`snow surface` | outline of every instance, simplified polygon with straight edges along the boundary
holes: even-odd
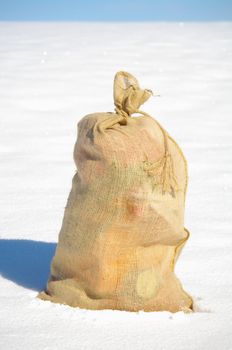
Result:
[[[0,349],[63,349],[112,349],[200,350],[205,349],[227,350],[232,349],[232,277],[232,220],[231,216],[232,202],[232,106],[231,101],[232,79],[232,23],[8,23],[1,22],[0,27],[0,141],[1,234],[0,245]],[[127,70],[138,78],[142,87],[151,89],[162,96],[149,100],[143,109],[159,120],[183,149],[189,163],[189,184],[186,209],[186,227],[190,230],[191,235],[176,265],[176,272],[186,290],[194,299],[196,312],[191,314],[162,312],[144,313],[133,313],[107,310],[101,311],[81,310],[36,299],[37,292],[44,288],[49,274],[50,262],[54,252],[72,179],[75,169],[72,155],[76,134],[76,125],[80,118],[89,113],[103,111],[113,111],[112,87],[114,75],[119,70]]]

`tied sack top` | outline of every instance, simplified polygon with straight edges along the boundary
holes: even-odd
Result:
[[[90,309],[113,309],[133,311],[143,310],[148,311],[180,311],[191,312],[193,308],[193,299],[184,290],[174,271],[175,264],[189,236],[189,232],[184,227],[184,209],[187,184],[187,163],[181,150],[177,144],[154,118],[138,108],[152,96],[152,90],[141,89],[136,78],[126,72],[121,71],[116,74],[114,81],[114,94],[115,112],[86,114],[78,123],[78,135],[74,150],[74,158],[77,170],[73,178],[71,191],[68,198],[55,255],[51,264],[51,273],[45,290],[37,296],[44,300],[67,304],[71,306]],[[141,114],[133,118],[134,113]]]

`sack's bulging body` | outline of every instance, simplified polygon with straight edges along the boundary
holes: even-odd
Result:
[[[133,76],[125,72],[119,72],[115,75],[114,86],[115,113],[96,113],[87,115],[78,122],[78,135],[74,150],[74,158],[77,170],[73,178],[72,187],[66,206],[58,244],[51,266],[51,273],[46,290],[38,295],[41,299],[89,309],[113,309],[135,311],[141,310],[150,311],[193,311],[193,300],[183,289],[174,271],[175,264],[184,245],[189,237],[189,233],[184,227],[184,212],[187,183],[187,163],[181,150],[177,144],[153,117],[139,110],[139,106],[145,102],[153,93],[149,90],[141,90],[137,81]],[[134,117],[130,116],[135,112],[141,115]]]

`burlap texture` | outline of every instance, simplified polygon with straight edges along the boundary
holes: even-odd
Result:
[[[71,191],[66,206],[58,243],[51,267],[51,273],[45,290],[37,295],[41,299],[87,309],[114,309],[136,311],[140,310],[151,311],[167,310],[173,312],[180,311],[191,312],[193,308],[193,300],[183,289],[174,271],[175,264],[184,245],[189,237],[189,233],[184,227],[184,212],[187,183],[187,164],[181,149],[156,120],[146,113],[139,111],[139,107],[152,95],[152,90],[142,90],[134,77],[126,72],[117,72],[114,82],[114,91],[115,113],[96,113],[87,115],[78,122],[78,135],[74,150],[74,158],[77,170],[73,178]],[[137,116],[130,116],[137,112]]]

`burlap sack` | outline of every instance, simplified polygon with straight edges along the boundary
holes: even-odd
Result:
[[[75,145],[74,154],[77,171],[73,178],[72,187],[65,210],[62,226],[56,251],[51,266],[51,273],[46,290],[37,296],[42,299],[88,309],[106,309],[158,311],[162,310],[191,312],[193,308],[193,300],[182,288],[181,284],[174,272],[175,264],[181,251],[189,236],[188,232],[184,227],[184,208],[187,183],[187,165],[181,149],[155,119],[143,112],[139,111],[139,107],[152,95],[152,91],[140,89],[138,82],[130,73],[120,71],[116,74],[114,82],[114,93],[115,113],[96,113],[87,115],[78,122],[78,137]],[[141,115],[132,117],[135,112]]]

